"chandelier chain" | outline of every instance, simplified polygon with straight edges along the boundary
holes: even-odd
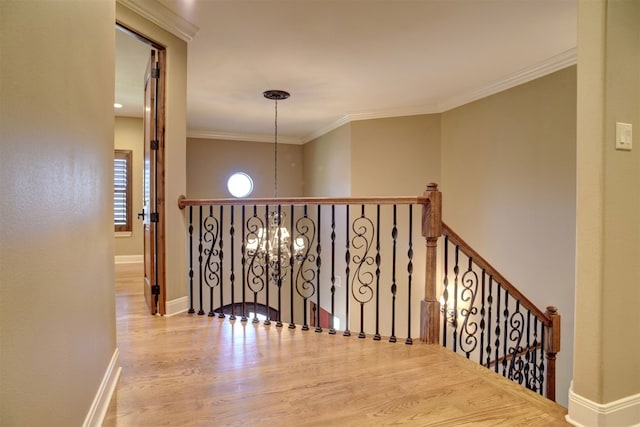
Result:
[[[274,153],[274,197],[278,198],[278,119],[277,121],[278,115],[278,102],[276,98],[275,103],[275,130]]]

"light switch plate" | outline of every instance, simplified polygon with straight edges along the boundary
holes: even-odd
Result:
[[[626,150],[628,151],[632,149],[632,124],[626,123],[616,122],[616,150]]]

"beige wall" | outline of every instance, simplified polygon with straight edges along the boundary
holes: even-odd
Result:
[[[640,393],[640,318],[638,314],[640,298],[640,155],[637,142],[640,119],[640,3],[633,1],[579,1],[578,43],[580,48],[578,81],[577,262],[576,295],[576,332],[573,392],[597,404],[604,404]],[[615,121],[633,123],[636,143],[632,152],[615,150]],[[580,418],[579,406],[570,405],[570,417]]]
[[[235,172],[245,172],[251,177],[254,183],[254,189],[250,197],[274,197],[274,144],[256,142],[214,140],[189,138],[187,146],[187,194],[189,198],[223,198],[232,197],[227,188],[227,180]],[[296,197],[303,196],[302,145],[278,144],[278,196],[284,196]]]
[[[177,207],[178,196],[186,194],[186,91],[187,43],[139,16],[117,2],[116,7],[116,17],[117,21],[138,32],[142,35],[166,48],[167,62],[166,85],[165,160],[165,205],[166,267],[165,276],[167,301],[174,300],[186,295],[186,285],[185,281],[186,261],[185,257],[186,243],[183,212]]]
[[[575,219],[576,87],[576,66],[449,111],[442,114],[442,169],[443,219],[539,307],[557,306],[562,317],[562,349],[558,359],[558,402],[566,405],[572,367],[574,296]]]
[[[304,172],[304,196],[327,196],[349,196],[351,192],[351,124],[346,124],[308,143],[303,146]]]
[[[0,39],[2,44],[0,114],[1,118],[0,173],[0,322],[2,329],[0,340],[0,426],[81,426],[116,350],[113,257],[113,105],[115,56],[114,3],[109,1],[68,1],[61,2],[39,1],[0,2]]]
[[[125,233],[116,233],[115,244],[115,256],[132,255],[143,255],[143,238],[142,221],[138,220],[136,216],[142,209],[142,175],[144,151],[144,140],[143,123],[142,118],[126,117],[115,117],[114,149],[132,150],[132,179],[131,183],[132,187],[132,230],[131,234]]]
[[[428,182],[440,182],[440,114],[401,117],[351,122],[351,196],[410,196],[422,194]]]

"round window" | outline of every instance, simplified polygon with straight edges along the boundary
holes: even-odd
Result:
[[[227,183],[227,187],[230,193],[235,197],[240,198],[248,196],[252,192],[253,188],[253,182],[250,176],[245,173],[241,172],[236,172],[229,178]]]

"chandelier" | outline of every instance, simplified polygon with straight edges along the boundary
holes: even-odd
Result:
[[[255,259],[262,265],[268,267],[270,280],[277,284],[287,273],[292,255],[291,236],[284,223],[285,214],[280,209],[268,213],[267,227],[259,227],[256,234],[247,239],[247,254]],[[279,100],[285,100],[291,95],[287,92],[280,90],[269,90],[262,93],[264,97],[275,102],[275,126],[274,149],[274,197],[278,198],[278,114],[277,105]],[[304,239],[297,237],[293,243],[293,258],[299,262],[303,260]]]

